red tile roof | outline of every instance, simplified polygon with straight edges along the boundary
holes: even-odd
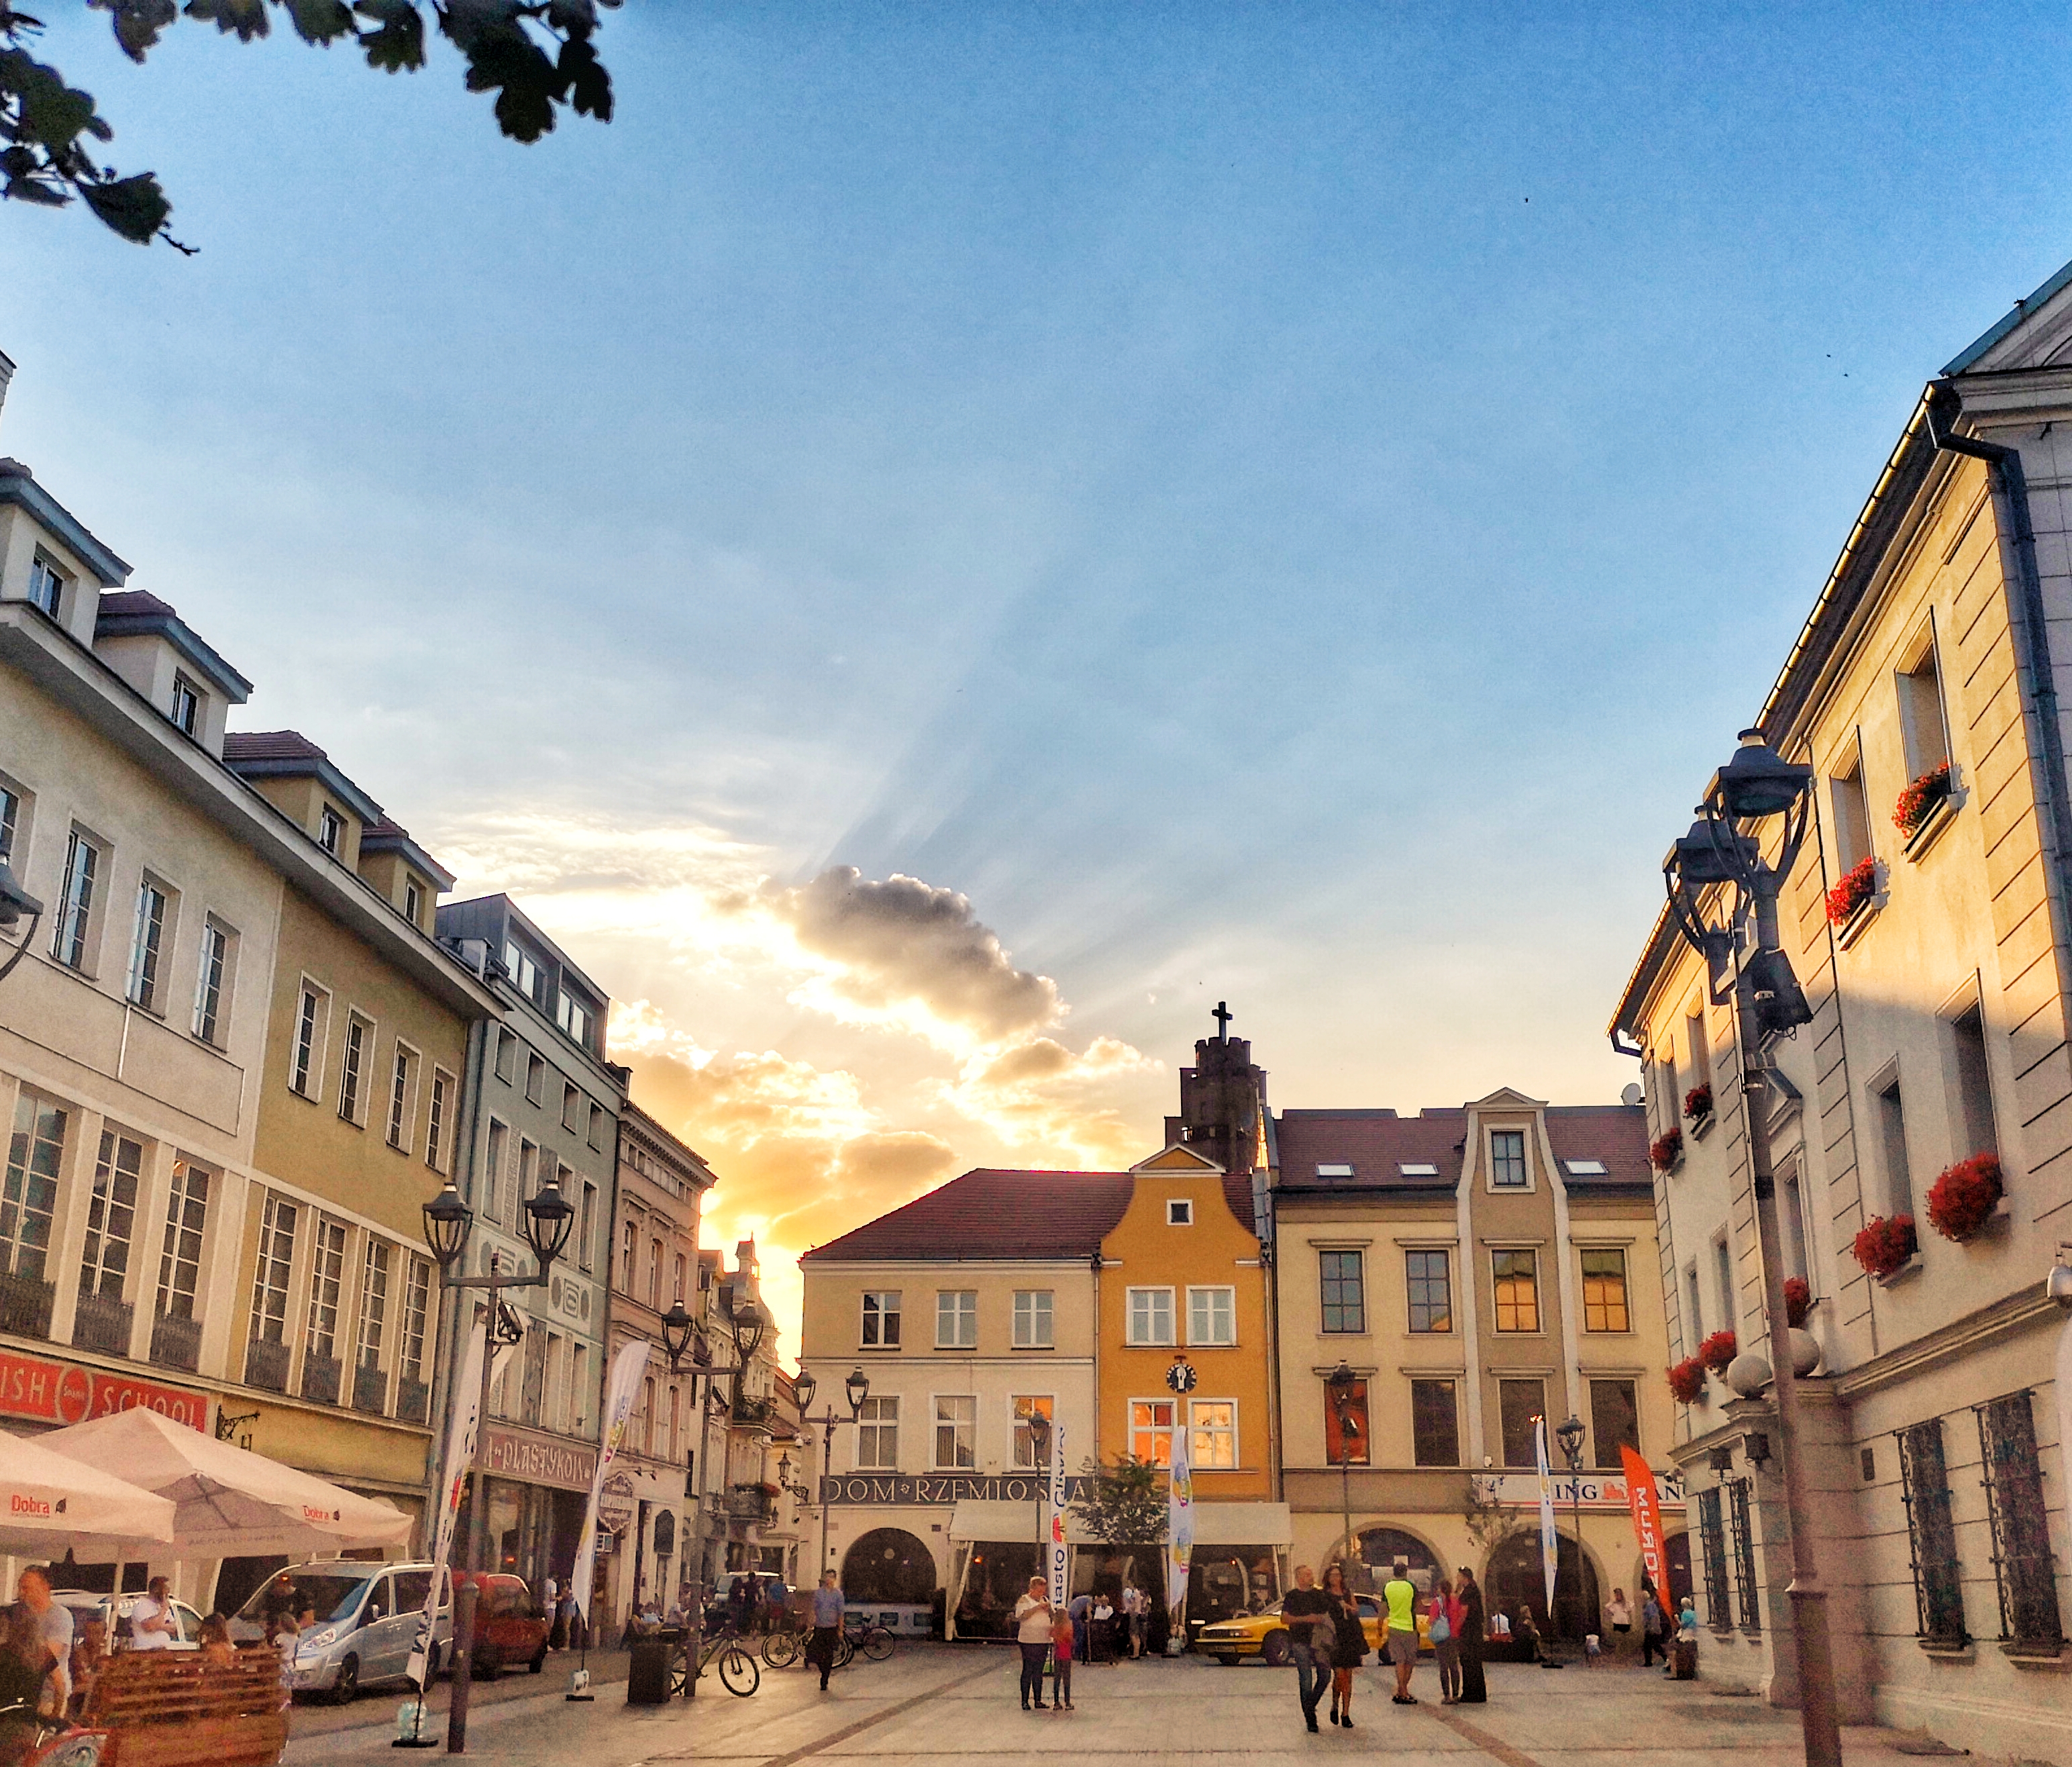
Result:
[[[100,595],[97,604],[97,619],[104,620],[150,616],[178,617],[176,609],[147,591],[108,591]]]
[[[226,761],[327,760],[327,752],[295,731],[280,731],[268,732],[238,731],[225,735],[224,756]]]
[[[1130,1200],[1133,1182],[1127,1172],[1034,1172],[982,1168],[965,1173],[916,1200],[804,1254],[805,1260],[896,1262],[935,1259],[1001,1260],[1090,1258],[1121,1217]]]

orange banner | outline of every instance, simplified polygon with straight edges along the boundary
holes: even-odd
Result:
[[[1667,1591],[1663,1579],[1665,1567],[1659,1498],[1653,1475],[1642,1457],[1630,1446],[1622,1448],[1622,1456],[1631,1514],[1647,1580],[1666,1601]]]

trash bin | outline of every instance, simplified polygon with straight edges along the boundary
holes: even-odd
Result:
[[[627,1689],[627,1705],[664,1705],[670,1697],[670,1662],[672,1648],[668,1641],[657,1638],[638,1638],[631,1644]]]
[[[1672,1641],[1674,1678],[1682,1681],[1696,1679],[1697,1670],[1697,1644],[1694,1641]]]

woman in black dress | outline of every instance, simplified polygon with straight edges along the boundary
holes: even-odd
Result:
[[[1483,1593],[1468,1567],[1459,1567],[1457,1595],[1463,1604],[1464,1614],[1459,1633],[1461,1691],[1455,1703],[1486,1703],[1487,1695],[1482,1658],[1485,1634],[1485,1608]]]
[[[1342,1563],[1334,1563],[1326,1568],[1322,1590],[1330,1607],[1335,1635],[1332,1654],[1333,1672],[1330,1718],[1334,1724],[1351,1728],[1353,1671],[1362,1662],[1368,1649],[1357,1602],[1348,1588]]]

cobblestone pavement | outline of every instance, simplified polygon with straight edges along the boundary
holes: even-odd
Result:
[[[1070,1755],[1073,1765],[1233,1758],[1257,1767],[1387,1754],[1393,1767],[1639,1767],[1643,1760],[1680,1767],[1795,1767],[1803,1758],[1796,1716],[1629,1666],[1544,1670],[1522,1666],[1492,1666],[1487,1705],[1441,1708],[1429,1665],[1418,1670],[1419,1707],[1393,1707],[1372,1665],[1359,1671],[1354,1728],[1305,1734],[1295,1705],[1293,1672],[1253,1665],[1228,1670],[1194,1659],[1079,1668],[1075,1711],[1022,1713],[1016,1699],[1018,1662],[1009,1651],[981,1647],[903,1646],[891,1662],[841,1671],[825,1695],[809,1673],[767,1671],[755,1697],[734,1699],[709,1678],[697,1700],[658,1708],[628,1708],[620,1686],[604,1687],[594,1705],[565,1703],[564,1673],[546,1691],[502,1696],[471,1715],[470,1754],[501,1767],[656,1767],[684,1761],[735,1767],[925,1761],[933,1767],[993,1767]],[[298,1730],[286,1758],[290,1767],[398,1757],[388,1748],[398,1703],[367,1698],[356,1727]],[[1850,1767],[1902,1767],[1897,1732],[1853,1728],[1844,1735]]]

